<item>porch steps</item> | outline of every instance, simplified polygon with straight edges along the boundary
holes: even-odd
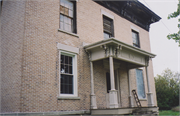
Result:
[[[137,94],[136,91],[137,90],[132,90],[132,92],[134,96],[135,101],[137,105],[137,107],[142,107]]]

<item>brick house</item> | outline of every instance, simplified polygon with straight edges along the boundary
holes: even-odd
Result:
[[[105,1],[101,0],[97,1],[89,0],[37,0],[23,0],[21,1],[1,1],[1,81],[1,113],[10,115],[27,114],[53,115],[66,114],[90,114],[95,115],[102,114],[129,114],[136,113],[138,107],[132,92],[132,90],[136,90],[139,99],[141,104],[141,111],[151,112],[157,115],[158,111],[153,73],[152,59],[157,55],[152,54],[150,49],[149,30],[150,24],[154,23],[162,19],[137,0],[129,1]]]

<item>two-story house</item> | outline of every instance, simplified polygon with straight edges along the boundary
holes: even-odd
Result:
[[[0,16],[1,24],[1,114],[16,115],[41,115],[82,114],[101,115],[108,114],[112,115],[117,114],[134,114],[141,110],[145,114],[149,113],[154,114],[158,114],[158,110],[153,73],[152,59],[157,55],[151,54],[149,35],[150,24],[154,23],[160,20],[161,18],[137,0],[126,1],[80,0],[18,0],[14,1],[1,1],[1,12]],[[133,94],[132,90],[136,90],[138,98]]]

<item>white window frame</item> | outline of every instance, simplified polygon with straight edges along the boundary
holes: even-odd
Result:
[[[77,81],[77,54],[70,52],[62,50],[59,50],[59,96],[62,97],[77,97],[78,96]],[[61,55],[71,56],[73,61],[73,94],[61,94],[60,89],[61,91]]]

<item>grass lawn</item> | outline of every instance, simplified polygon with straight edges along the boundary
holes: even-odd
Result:
[[[180,113],[178,112],[177,112],[170,110],[161,110],[160,112],[159,110],[159,115],[170,115],[168,116],[176,115],[180,115]]]

